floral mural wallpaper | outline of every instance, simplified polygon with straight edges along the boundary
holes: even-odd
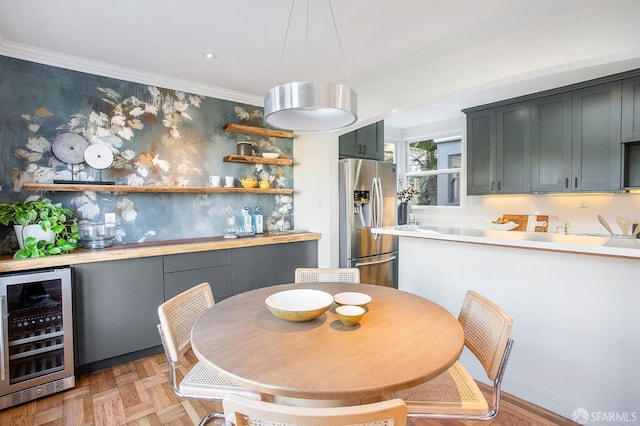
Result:
[[[245,205],[252,211],[259,206],[264,213],[266,230],[292,228],[293,197],[288,195],[238,193],[78,192],[30,192],[23,189],[23,183],[49,183],[65,181],[101,182],[125,185],[201,187],[209,185],[209,175],[241,177],[253,176],[260,180],[269,180],[272,188],[293,188],[293,167],[224,162],[223,157],[236,153],[236,142],[250,142],[254,153],[277,152],[283,158],[293,158],[293,139],[248,135],[223,131],[224,125],[232,123],[264,127],[262,108],[173,90],[98,76],[0,56],[0,142],[3,152],[0,162],[0,203],[37,198],[49,198],[74,211],[79,220],[103,221],[107,212],[115,215],[120,229],[115,241],[123,243],[197,238],[223,235],[228,215],[239,215]],[[90,146],[98,146],[114,157],[109,167],[98,170],[75,158],[73,149],[83,150]],[[15,247],[13,233],[8,229],[0,229],[0,253],[11,253]]]

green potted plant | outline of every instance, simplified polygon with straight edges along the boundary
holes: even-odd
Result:
[[[62,207],[61,203],[53,203],[48,199],[19,202],[0,204],[0,223],[6,226],[13,225],[19,242],[23,239],[20,249],[13,255],[14,259],[23,259],[31,257],[40,257],[71,252],[80,246],[79,226],[71,210]],[[30,225],[35,225],[49,235],[35,236],[29,231],[25,231]]]

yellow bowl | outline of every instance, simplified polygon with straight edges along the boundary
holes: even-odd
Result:
[[[258,181],[254,178],[241,178],[243,179],[239,179],[239,180],[241,184],[244,188],[256,188],[258,185]]]
[[[297,322],[308,321],[312,320],[326,312],[333,302],[333,296],[327,292],[311,289],[295,289],[283,291],[270,295],[265,299],[265,303],[268,309],[275,315],[285,320]]]
[[[260,183],[259,184],[260,188],[265,189],[266,189],[270,188],[270,182],[267,180],[262,180],[258,182]]]
[[[350,305],[342,305],[336,308],[336,312],[338,315],[342,323],[347,326],[354,326],[358,324],[366,312],[364,308],[360,306]]]

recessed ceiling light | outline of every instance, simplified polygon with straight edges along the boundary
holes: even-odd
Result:
[[[202,55],[207,59],[215,59],[219,56],[214,53],[210,52],[203,52]]]

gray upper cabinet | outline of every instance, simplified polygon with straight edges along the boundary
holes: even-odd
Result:
[[[536,95],[466,110],[467,118],[467,195],[579,192],[614,192],[622,189],[621,168],[622,141],[640,141],[640,77],[618,78],[612,77],[595,82],[585,83]]]
[[[496,131],[497,138],[496,145],[496,180],[494,187],[497,193],[512,194],[530,192],[531,181],[530,134],[530,107],[529,102],[525,102],[498,108],[496,113],[497,126]]]
[[[467,191],[468,195],[481,195],[493,193],[492,182],[495,182],[495,167],[496,157],[495,153],[496,139],[496,121],[494,109],[478,111],[467,114]]]
[[[357,158],[370,159],[382,161],[384,158],[384,120],[368,125],[348,133],[339,137],[339,158]]]
[[[531,162],[530,153],[530,121],[529,102],[497,108],[492,108],[468,114],[467,118],[468,140],[468,156],[467,191],[468,195],[479,195],[521,193],[530,191],[531,178],[530,173]]]
[[[622,142],[640,141],[640,77],[624,79],[622,85]]]
[[[569,191],[569,177],[571,173],[571,93],[565,93],[551,96],[531,101],[531,188],[532,192],[560,192]]]
[[[621,190],[621,82],[619,81],[576,90],[572,94],[572,174],[568,183],[572,191],[612,191]]]

